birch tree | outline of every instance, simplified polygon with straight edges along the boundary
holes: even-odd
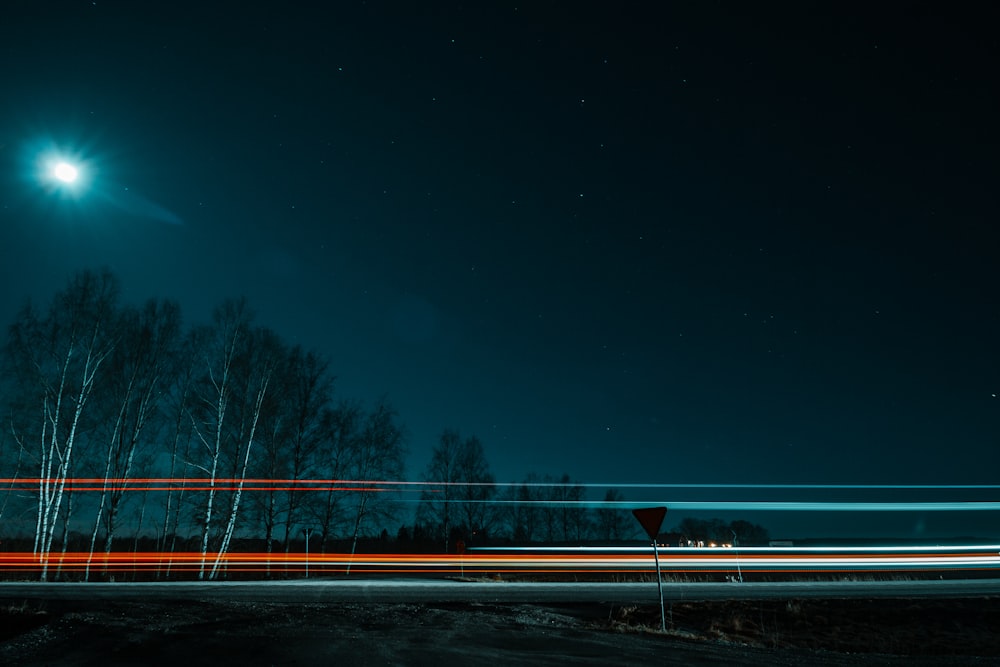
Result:
[[[29,451],[34,451],[38,474],[36,524],[33,550],[39,560],[41,580],[47,580],[49,556],[74,462],[74,450],[78,445],[89,400],[96,385],[103,365],[117,344],[117,334],[114,329],[119,286],[116,278],[107,270],[99,272],[85,271],[76,274],[65,289],[56,295],[46,313],[40,313],[29,304],[23,309],[9,332],[8,352],[15,367],[19,390],[23,392],[30,411],[13,415],[12,431],[19,445]]]
[[[150,422],[160,408],[160,402],[171,378],[165,376],[173,369],[172,359],[180,332],[180,309],[176,303],[151,300],[141,308],[125,308],[120,315],[120,342],[107,362],[107,379],[100,397],[107,406],[109,419],[103,426],[100,439],[107,446],[103,458],[103,481],[90,542],[90,551],[84,576],[88,575],[100,527],[104,526],[104,553],[110,554],[118,523],[119,513],[134,470],[140,442],[150,429]]]
[[[274,332],[265,328],[259,328],[252,331],[239,359],[234,406],[235,429],[230,450],[234,455],[232,473],[228,483],[232,485],[229,495],[228,515],[224,525],[220,543],[210,575],[210,579],[216,578],[225,555],[228,551],[237,521],[251,456],[259,425],[265,416],[267,407],[273,410],[277,402],[270,400],[269,389],[276,370],[285,357],[282,343]]]
[[[196,377],[195,336],[186,336],[180,343],[178,351],[174,356],[174,372],[169,375],[174,379],[166,398],[170,424],[167,440],[169,450],[167,477],[170,481],[164,500],[164,515],[158,550],[173,553],[176,547],[182,507],[185,500],[185,490],[183,486],[175,490],[172,482],[181,470],[183,478],[188,476],[189,462],[194,431],[190,417],[191,407],[190,403]],[[169,578],[172,560],[162,573]]]
[[[195,437],[200,446],[190,465],[206,475],[204,503],[200,520],[200,547],[201,559],[198,576],[199,580],[204,579],[210,538],[212,531],[220,468],[225,447],[231,443],[228,431],[230,417],[229,410],[237,380],[235,376],[238,356],[244,351],[252,317],[244,300],[228,300],[214,310],[212,325],[201,327],[191,333],[197,379],[195,383],[189,414]]]
[[[265,552],[269,554],[274,552],[275,529],[282,520],[283,510],[280,502],[283,495],[282,480],[288,473],[286,443],[287,424],[290,420],[286,409],[287,401],[287,384],[289,379],[285,373],[279,373],[274,380],[276,391],[272,392],[270,402],[279,403],[278,408],[266,410],[260,422],[258,443],[252,463],[253,477],[268,481],[264,487],[248,498],[250,511],[262,523],[264,531]],[[267,573],[270,574],[270,562],[267,563]]]

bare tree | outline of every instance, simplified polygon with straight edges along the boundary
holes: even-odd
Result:
[[[164,505],[164,515],[158,550],[174,553],[179,530],[181,511],[185,498],[185,488],[182,486],[175,491],[174,481],[179,470],[183,469],[185,478],[189,467],[190,450],[194,431],[190,417],[190,401],[196,373],[194,336],[186,336],[181,342],[177,353],[174,357],[175,367],[171,375],[173,382],[167,395],[166,409],[169,413],[170,426],[167,437],[169,457],[167,476],[168,482]],[[162,573],[169,578],[172,562],[169,561]]]
[[[431,488],[423,493],[418,511],[418,522],[424,525],[428,531],[435,532],[443,541],[446,551],[450,549],[452,531],[457,527],[471,534],[486,532],[491,529],[496,515],[489,503],[496,493],[495,480],[489,468],[481,442],[474,435],[464,440],[457,431],[445,429],[424,474],[424,481],[431,484]]]
[[[733,538],[735,544],[742,546],[753,545],[761,545],[766,546],[769,542],[769,535],[767,529],[762,526],[750,522],[746,520],[739,519],[732,521],[729,525],[728,529]]]
[[[208,476],[203,512],[201,518],[201,561],[198,578],[204,578],[217,491],[217,480],[226,437],[227,418],[234,381],[233,377],[237,354],[249,327],[249,316],[245,311],[245,302],[226,302],[214,312],[214,326],[201,327],[193,332],[198,378],[195,383],[194,394],[189,413],[196,439],[202,446],[190,464]]]
[[[23,457],[23,449],[20,447],[12,447],[8,446],[9,438],[5,429],[0,435],[0,455],[5,459],[9,457],[11,450],[16,450],[16,456],[12,465],[13,469],[0,473],[0,477],[6,476],[3,492],[3,497],[0,501],[0,521],[6,511],[11,494],[18,478]]]
[[[101,439],[106,445],[103,470],[103,483],[90,542],[90,551],[85,572],[88,576],[98,534],[102,521],[105,527],[104,552],[110,554],[117,527],[118,515],[135,466],[138,447],[159,407],[161,398],[170,380],[166,375],[173,368],[172,359],[180,333],[180,309],[176,303],[151,300],[141,309],[127,308],[120,314],[120,343],[107,361],[104,388],[95,395],[106,404],[110,419],[100,427]]]
[[[620,540],[624,539],[627,534],[634,534],[634,530],[627,529],[631,524],[629,514],[616,505],[624,500],[621,492],[613,488],[607,490],[604,499],[604,504],[596,510],[596,522],[599,537],[605,541]]]
[[[198,579],[205,579],[210,538],[216,526],[215,520],[216,502],[220,489],[228,492],[228,515],[218,528],[218,548],[208,576],[211,580],[216,577],[234,531],[256,432],[272,377],[281,359],[281,345],[274,333],[263,329],[251,330],[252,315],[243,299],[226,301],[213,313],[213,325],[196,331],[196,361],[200,369],[193,393],[190,414],[197,441],[201,444],[199,461],[191,464],[207,475],[205,499],[201,518],[201,560]],[[220,487],[219,481],[221,468],[228,462],[230,475]]]
[[[325,553],[335,532],[347,522],[349,514],[348,497],[342,490],[341,482],[350,477],[358,440],[361,436],[363,413],[357,401],[340,401],[336,408],[324,410],[322,417],[323,436],[317,451],[316,470],[328,484],[323,493],[315,492],[308,497],[313,501],[308,505],[321,533],[320,552]]]
[[[283,525],[285,551],[289,549],[294,528],[302,521],[304,490],[298,483],[316,470],[316,452],[324,436],[322,417],[331,400],[332,382],[327,370],[327,363],[314,353],[305,353],[296,345],[281,363],[272,382],[274,387],[261,419],[259,445],[252,465],[256,477],[272,481],[249,498],[253,512],[263,525],[266,553],[273,553],[276,530]]]
[[[291,536],[303,519],[304,492],[296,482],[309,477],[318,469],[317,454],[327,432],[324,428],[324,413],[328,410],[332,400],[333,378],[329,373],[327,360],[312,352],[305,353],[297,345],[290,353],[287,364],[288,382],[286,386],[288,418],[285,433],[285,445],[284,458],[287,484],[283,500],[285,551],[289,548]]]
[[[252,450],[260,421],[265,414],[265,406],[274,409],[273,403],[268,403],[270,385],[277,368],[285,356],[284,348],[279,338],[273,331],[259,327],[250,336],[239,367],[240,379],[237,406],[236,434],[233,439],[234,467],[230,483],[234,485],[230,496],[229,511],[218,551],[212,569],[210,578],[216,578],[223,558],[227,552],[235,529]]]
[[[248,497],[249,509],[253,516],[263,524],[266,553],[272,554],[275,528],[281,520],[282,509],[279,504],[285,490],[281,488],[281,482],[289,473],[286,443],[289,415],[287,410],[288,400],[288,386],[290,379],[286,373],[279,371],[273,381],[275,390],[270,393],[267,408],[261,418],[258,429],[259,437],[252,464],[254,478],[271,480],[259,490]],[[266,573],[270,574],[270,563],[268,562]]]
[[[550,487],[550,497],[554,502],[554,509],[557,519],[558,539],[562,541],[578,541],[584,539],[588,531],[587,511],[582,502],[585,496],[585,488],[580,484],[571,480],[568,474],[563,474],[559,480]]]
[[[383,397],[367,416],[354,448],[352,471],[357,487],[353,492],[354,509],[351,554],[356,553],[357,542],[362,529],[377,519],[385,519],[391,517],[391,506],[385,485],[376,488],[375,482],[402,480],[405,450],[403,429],[398,422],[398,414]]]
[[[505,523],[507,533],[512,540],[522,543],[530,543],[539,539],[542,520],[540,504],[542,496],[539,476],[535,473],[529,473],[521,483],[507,487],[504,493],[503,503]]]
[[[439,444],[432,452],[432,457],[424,474],[424,481],[430,483],[438,483],[423,492],[418,510],[417,522],[424,526],[426,531],[443,541],[445,552],[449,550],[454,508],[452,503],[457,496],[455,484],[458,480],[457,461],[462,443],[458,431],[445,430],[440,439]]]
[[[30,413],[15,413],[12,425],[14,435],[20,446],[36,450],[39,475],[34,553],[39,557],[42,581],[47,578],[50,552],[64,497],[74,464],[74,449],[78,444],[89,399],[97,383],[102,366],[117,344],[117,333],[114,329],[119,286],[116,278],[107,270],[100,272],[83,271],[76,274],[65,289],[56,295],[47,313],[42,315],[29,305],[24,308],[9,333],[8,351],[15,366],[19,387],[32,407]]]

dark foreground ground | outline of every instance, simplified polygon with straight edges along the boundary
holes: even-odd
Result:
[[[181,667],[242,665],[404,665],[442,667],[469,665],[730,665],[1000,665],[1000,598],[955,600],[811,600],[674,603],[666,634],[660,632],[659,608],[582,604],[572,606],[456,603],[428,604],[304,604],[203,601],[151,602],[49,602],[5,603],[0,610],[0,665],[134,665],[167,664]]]

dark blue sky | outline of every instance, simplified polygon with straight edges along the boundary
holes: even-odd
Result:
[[[519,480],[528,472],[570,476],[584,482],[992,483],[1000,463],[997,259],[997,47],[986,16],[919,2],[857,13],[841,3],[778,3],[764,10],[741,3],[580,3],[561,11],[499,3],[407,3],[335,2],[325,9],[269,3],[205,7],[125,2],[17,3],[0,18],[0,312],[10,320],[25,297],[46,300],[77,269],[110,266],[135,302],[154,295],[179,299],[189,323],[203,322],[222,298],[245,295],[264,323],[290,340],[330,355],[341,395],[370,400],[387,393],[410,431],[408,475],[418,476],[444,427],[480,436],[498,480]],[[48,192],[36,179],[36,155],[53,146],[82,158],[93,179],[74,199]]]

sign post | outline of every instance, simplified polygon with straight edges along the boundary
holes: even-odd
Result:
[[[309,574],[309,541],[313,528],[306,528],[301,531],[305,537],[305,578],[308,578]]]
[[[666,632],[664,603],[660,567],[658,556],[657,538],[664,518],[667,511],[667,507],[653,507],[651,508],[641,508],[633,509],[632,512],[652,541],[656,571],[658,589],[661,611],[661,631]]]

